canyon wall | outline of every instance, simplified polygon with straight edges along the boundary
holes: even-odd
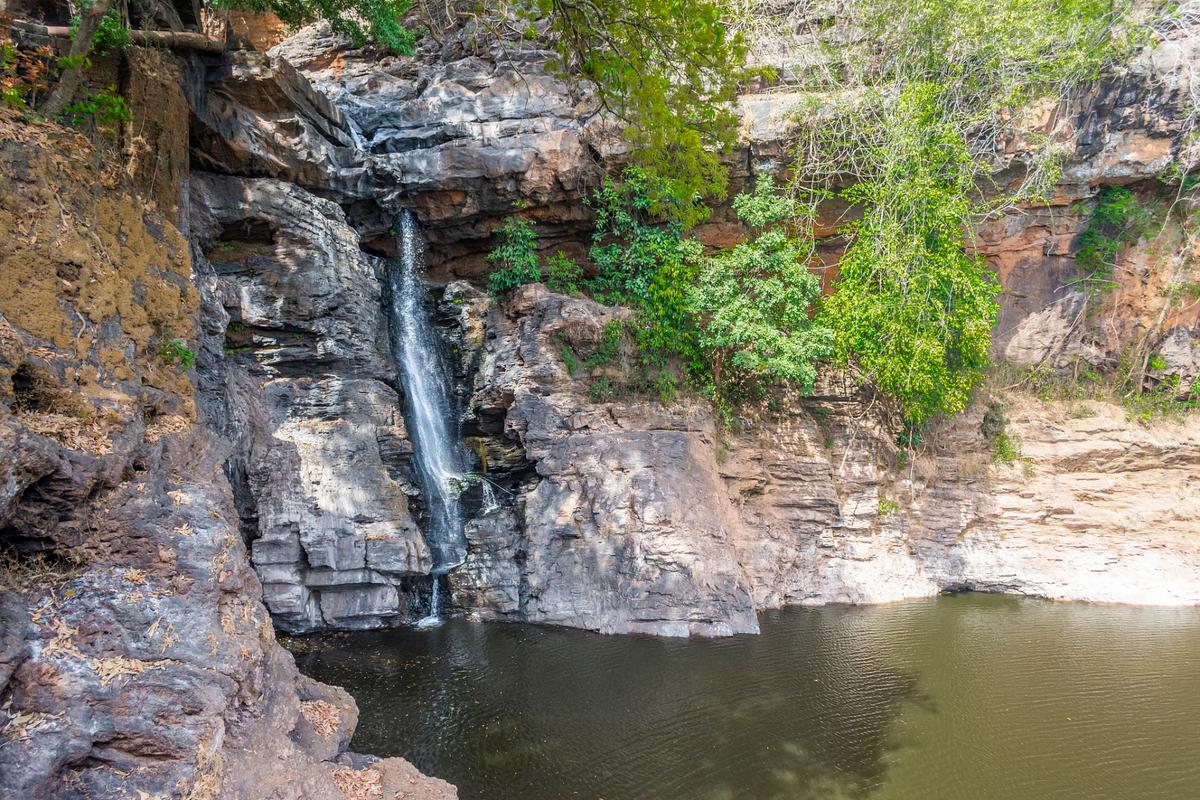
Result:
[[[351,791],[389,791],[388,796],[452,798],[454,790],[399,759],[377,759],[348,752],[358,710],[346,691],[304,678],[278,641],[252,561],[266,574],[284,552],[304,557],[314,579],[369,567],[387,575],[420,573],[429,558],[408,512],[404,463],[409,450],[398,414],[372,258],[362,254],[339,206],[289,183],[189,171],[188,161],[217,162],[204,148],[201,116],[221,102],[203,89],[227,75],[226,67],[134,48],[122,88],[145,135],[85,136],[4,108],[0,115],[0,638],[0,797],[291,798],[342,800]],[[356,620],[356,607],[331,592],[323,606],[279,590],[267,597],[294,604],[294,627]],[[251,365],[231,341],[228,308],[241,313],[233,325],[263,356]]]
[[[563,297],[534,284],[486,313],[487,333],[472,411],[488,453],[489,475],[511,491],[510,503],[475,520],[470,527],[471,554],[464,568],[450,575],[459,603],[483,617],[567,624],[609,632],[715,635],[758,630],[754,610],[797,604],[888,602],[966,588],[1059,599],[1179,605],[1200,603],[1200,420],[1194,415],[1145,427],[1129,420],[1125,409],[1101,400],[1047,401],[997,384],[988,386],[971,410],[930,430],[911,465],[903,463],[893,431],[859,388],[828,374],[811,398],[794,397],[743,409],[736,432],[718,427],[706,403],[684,400],[666,406],[651,398],[596,401],[589,388],[598,380],[621,380],[621,365],[587,367],[582,356],[595,350],[605,325],[624,313],[584,299]],[[1011,464],[996,464],[982,425],[986,410],[1002,398],[1011,438],[1020,442],[1021,457]],[[503,443],[516,439],[523,447],[515,453]]]
[[[340,798],[351,785],[412,797],[452,794],[399,760],[376,761],[347,751],[357,712],[346,693],[301,678],[273,632],[400,625],[426,612],[431,561],[387,331],[384,259],[394,256],[394,214],[411,207],[422,221],[468,449],[499,502],[486,503],[479,483],[464,492],[470,555],[448,578],[452,608],[485,618],[570,625],[609,632],[715,636],[757,630],[757,610],[795,603],[883,602],[965,587],[1074,600],[1200,604],[1200,423],[1195,416],[1146,425],[1104,399],[1041,400],[996,377],[968,412],[930,432],[915,458],[905,462],[869,393],[829,373],[811,398],[782,397],[742,411],[733,429],[718,425],[702,400],[599,396],[596,382],[625,380],[624,365],[587,366],[605,325],[629,312],[528,285],[499,303],[479,291],[495,229],[520,201],[550,247],[584,257],[592,220],[583,200],[622,152],[585,93],[545,76],[540,51],[501,52],[461,30],[405,59],[353,50],[317,25],[264,51],[180,57],[135,49],[123,85],[143,126],[108,145],[0,111],[0,471],[0,576],[0,797],[112,796],[131,787],[150,796]],[[1171,288],[1198,282],[1193,201],[1161,184],[1170,167],[1196,169],[1194,22],[1185,21],[1132,65],[1026,125],[1067,148],[1060,191],[1049,205],[1018,209],[980,229],[976,244],[1005,284],[995,355],[1026,366],[1110,366],[1136,342],[1157,356],[1151,377],[1190,388],[1200,365],[1200,305],[1178,302]],[[1120,184],[1176,209],[1163,234],[1122,252],[1116,289],[1100,304],[1079,290],[1073,255],[1099,186]],[[742,98],[743,141],[730,163],[736,189],[759,171],[784,169],[794,101],[786,84]],[[982,420],[1000,406],[1022,457],[996,465]],[[736,242],[742,235],[724,204],[698,233],[709,245]],[[1008,167],[1017,171],[1027,148],[1018,135],[1004,145]]]
[[[682,400],[666,408],[649,399],[594,402],[587,390],[606,370],[569,374],[560,349],[587,354],[616,310],[527,288],[499,308],[478,292],[494,227],[521,201],[548,249],[584,256],[590,220],[580,200],[598,180],[597,159],[619,160],[621,147],[588,114],[588,98],[540,73],[545,54],[525,49],[504,58],[464,34],[427,46],[415,59],[375,59],[341,47],[320,25],[276,46],[270,58],[291,60],[340,110],[362,145],[381,199],[417,210],[430,243],[431,281],[450,281],[440,314],[460,360],[465,435],[500,491],[500,507],[477,515],[468,528],[472,555],[450,578],[456,605],[485,617],[574,625],[603,631],[714,635],[756,629],[754,610],[792,603],[886,601],[967,587],[1068,599],[1195,604],[1196,549],[1188,534],[1198,520],[1189,493],[1197,455],[1195,420],[1145,427],[1107,401],[1049,403],[994,387],[969,413],[937,430],[914,464],[900,468],[894,434],[871,410],[870,398],[830,377],[815,399],[782,403],[794,413],[747,408],[735,433],[717,429],[704,403]],[[1133,63],[1058,107],[1040,107],[1002,147],[1001,174],[1021,175],[1034,138],[1051,140],[1065,152],[1061,181],[1051,202],[1017,209],[979,229],[974,245],[996,268],[1005,287],[993,354],[1006,362],[1043,368],[1112,367],[1136,342],[1161,357],[1152,374],[1177,377],[1181,394],[1196,380],[1198,305],[1167,301],[1168,288],[1197,280],[1193,201],[1159,180],[1172,168],[1191,171],[1199,155],[1190,132],[1196,92],[1194,24],[1167,31]],[[1161,211],[1175,207],[1161,234],[1122,253],[1116,288],[1100,303],[1079,284],[1074,255],[1101,186],[1131,186]],[[730,161],[735,190],[758,172],[783,170],[801,96],[785,83],[741,98],[742,144]],[[1023,442],[1019,466],[994,465],[980,425],[990,403],[1006,403],[1011,436]],[[348,213],[371,249],[386,255],[385,219],[356,200]],[[743,236],[726,205],[697,234],[710,245],[728,245]],[[1166,503],[1155,493],[1167,485],[1185,501]]]

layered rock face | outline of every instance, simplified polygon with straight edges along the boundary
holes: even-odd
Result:
[[[530,286],[487,316],[488,334],[472,410],[489,442],[514,437],[524,450],[515,456],[498,445],[490,459],[500,483],[523,459],[537,475],[513,486],[515,499],[471,524],[471,558],[451,579],[459,602],[484,617],[568,624],[603,631],[710,635],[757,630],[754,610],[796,604],[885,602],[966,588],[1064,599],[1165,604],[1200,604],[1200,543],[1194,534],[1200,513],[1194,490],[1200,470],[1200,419],[1146,429],[1127,421],[1124,409],[1100,401],[1045,403],[1031,396],[1011,401],[1009,432],[1023,442],[1024,461],[1012,466],[995,466],[982,429],[983,403],[927,436],[933,443],[911,467],[900,468],[894,437],[863,396],[830,378],[814,398],[781,403],[789,412],[748,409],[737,434],[718,431],[705,405],[683,401],[665,408],[655,400],[590,401],[589,386],[608,377],[611,368],[591,368],[573,376],[568,365],[595,348],[604,326],[621,311]]]
[[[476,51],[462,32],[406,61],[349,52],[317,26],[265,53],[235,52],[206,61],[133,51],[128,93],[149,134],[123,144],[134,159],[123,176],[77,136],[0,115],[0,546],[0,797],[45,797],[342,798],[359,786],[384,797],[451,797],[454,791],[396,759],[379,762],[346,752],[357,714],[346,693],[303,679],[275,640],[271,620],[288,631],[396,625],[423,613],[431,563],[388,338],[381,256],[391,253],[391,214],[410,206],[426,225],[435,282],[481,277],[493,227],[523,200],[550,246],[581,252],[590,225],[581,200],[600,178],[599,156],[617,156],[586,100],[543,73],[545,53]],[[862,394],[829,376],[816,397],[746,411],[736,434],[718,428],[703,402],[591,399],[597,380],[620,378],[620,367],[571,367],[624,311],[526,286],[501,306],[461,281],[441,292],[438,318],[449,334],[465,435],[486,483],[467,491],[469,559],[448,576],[452,605],[483,617],[662,635],[719,635],[757,631],[756,610],[794,603],[882,602],[964,587],[1076,600],[1200,604],[1200,422],[1143,427],[1103,401],[1052,403],[1002,394],[1026,461],[996,467],[982,432],[984,404],[940,428],[913,464],[899,465],[893,434]],[[1006,288],[996,354],[1022,364],[1104,363],[1141,341],[1188,387],[1198,374],[1200,306],[1167,299],[1196,275],[1195,226],[1173,221],[1165,237],[1121,254],[1118,285],[1094,326],[1071,256],[1097,184],[1147,185],[1171,164],[1195,168],[1195,141],[1185,137],[1197,88],[1193,39],[1174,30],[1127,72],[1031,125],[1070,148],[1060,194],[1050,208],[1023,209],[980,230],[978,247],[997,267]],[[789,95],[784,91],[743,97],[745,132],[734,180],[781,166],[789,135]],[[737,240],[726,209],[717,209],[707,241]],[[1024,150],[1019,137],[1005,151],[1015,165]]]
[[[487,271],[482,259],[497,221],[520,205],[530,207],[533,216],[546,224],[545,236],[568,243],[587,229],[591,214],[580,202],[600,181],[599,151],[611,148],[611,139],[593,119],[594,106],[545,73],[546,52],[528,49],[512,50],[477,43],[489,39],[468,26],[443,42],[425,39],[415,59],[380,58],[372,54],[347,52],[325,25],[316,25],[272,49],[271,57],[292,63],[337,105],[354,131],[364,152],[376,197],[385,207],[410,207],[419,217],[429,243],[431,278],[478,276]],[[361,207],[355,222],[368,238],[391,225],[391,220],[374,220]]]
[[[1063,531],[1028,517],[1054,490],[1115,471],[1104,445],[1075,464],[1061,465],[1045,452],[1028,480],[987,465],[978,409],[944,433],[970,460],[927,454],[921,461],[927,477],[898,473],[891,437],[853,392],[830,386],[813,412],[782,420],[762,409],[746,418],[748,434],[719,434],[701,404],[662,409],[651,402],[591,403],[557,354],[564,343],[583,352],[617,311],[545,294],[522,295],[500,310],[462,284],[448,289],[441,316],[462,360],[457,375],[468,443],[499,488],[499,504],[468,524],[472,556],[450,578],[456,604],[490,617],[551,622],[611,631],[717,634],[755,629],[753,609],[800,602],[875,602],[966,586],[1086,599],[1195,602],[1185,584],[1194,574],[1193,552],[1165,526],[1163,568],[1182,564],[1175,576],[1158,576],[1146,555],[1128,555],[1096,573],[1129,536],[1133,554],[1159,537],[1120,527],[1104,503],[1081,510],[1067,559]],[[246,127],[224,129],[222,172],[247,165],[338,201],[365,248],[391,253],[389,208],[413,207],[430,240],[431,280],[481,279],[491,231],[520,199],[550,246],[582,253],[589,223],[581,199],[601,174],[592,155],[615,155],[609,139],[588,117],[588,103],[542,72],[545,53],[478,50],[466,31],[426,44],[415,59],[390,59],[349,49],[317,25],[261,54],[243,54],[209,80],[204,120],[218,134],[221,119],[248,119]],[[1166,303],[1167,287],[1195,276],[1194,244],[1185,226],[1122,255],[1117,288],[1101,308],[1078,284],[1074,254],[1098,185],[1131,184],[1147,193],[1171,163],[1189,171],[1197,157],[1188,138],[1196,44],[1187,27],[1170,32],[1129,68],[1059,108],[1036,109],[1003,149],[1008,171],[1018,180],[1034,133],[1066,150],[1060,191],[1050,205],[1018,210],[981,228],[975,245],[996,267],[1006,288],[994,346],[996,357],[1024,365],[1112,364],[1135,341],[1167,358],[1161,374],[1180,374],[1184,391],[1194,378],[1196,309]],[[409,506],[416,511],[398,417],[377,452],[362,438],[317,435],[337,416],[380,431],[390,377],[367,359],[306,360],[289,370],[271,364],[279,347],[272,333],[244,359],[260,388],[325,373],[371,375],[380,402],[364,410],[337,399],[320,406],[276,388],[263,416],[270,445],[256,448],[259,472],[291,490],[252,477],[246,483],[255,560],[279,624],[300,631],[325,625],[360,627],[404,621],[417,601],[409,581],[429,567]],[[732,168],[735,187],[758,171],[784,168],[798,97],[784,88],[742,97],[743,141]],[[220,267],[223,282],[261,288],[225,295],[231,315],[273,316],[268,328],[312,328],[283,284]],[[1083,428],[1024,427],[1063,412],[1031,403],[1010,413],[1031,454],[1052,436],[1082,436]],[[357,504],[375,509],[356,521],[333,501],[350,452],[366,458],[374,477],[356,476]],[[1146,453],[1157,434],[1117,420],[1122,412],[1097,404],[1096,418],[1110,421],[1099,442],[1129,441]],[[707,243],[729,244],[743,235],[724,207],[698,232]],[[388,527],[407,558],[374,559],[372,537]],[[363,278],[353,301],[377,310],[376,278]],[[370,341],[372,321],[325,334]],[[1185,435],[1172,458],[1189,465],[1193,447]],[[471,509],[488,507],[473,489],[465,500]],[[1148,501],[1132,491],[1112,507]],[[1186,467],[1163,478],[1187,482]],[[300,97],[292,106],[270,98]]]
[[[403,495],[403,428],[394,415],[395,392],[387,383],[386,340],[365,306],[341,315],[311,303],[340,285],[349,304],[371,289],[372,272],[336,206],[283,183],[258,196],[265,182],[191,175],[193,195],[179,191],[185,182],[189,102],[175,60],[162,52],[134,50],[129,54],[134,112],[156,134],[124,143],[135,158],[128,172],[112,167],[120,153],[54,126],[0,116],[0,281],[0,551],[0,797],[344,798],[352,785],[404,797],[453,798],[453,788],[422,776],[401,759],[376,760],[346,752],[358,713],[347,693],[303,678],[278,642],[247,549],[252,519],[265,518],[277,547],[302,547],[285,529],[316,517],[321,522],[304,526],[316,573],[360,566],[365,559],[337,546],[348,527],[380,540],[371,567],[422,570],[420,544]],[[337,459],[353,466],[380,501],[352,503],[334,486],[315,490]],[[240,312],[248,346],[262,347],[263,365],[226,363],[227,308]],[[296,363],[323,364],[326,374],[284,386],[271,382]],[[247,489],[261,480],[273,505],[261,514]],[[226,256],[213,271],[197,241]],[[280,324],[281,297],[301,301]],[[293,483],[265,480],[274,469]]]
[[[471,526],[469,563],[450,579],[462,601],[493,616],[586,627],[610,633],[635,632],[716,635],[758,631],[753,604],[731,546],[734,516],[719,481],[707,413],[698,403],[665,410],[645,405],[631,409],[584,402],[557,348],[594,349],[605,324],[618,312],[587,301],[549,294],[540,285],[522,289],[505,308],[488,316],[487,348],[472,411],[482,431],[517,439],[524,449],[517,457],[533,464],[538,478],[520,494],[512,510],[498,510]],[[487,460],[502,472],[514,462],[501,445]],[[503,431],[487,424],[503,415]]]
[[[315,197],[295,185],[269,179],[252,180],[196,173],[191,183],[193,237],[209,252],[214,288],[231,319],[222,331],[225,355],[221,382],[237,413],[227,433],[241,443],[229,467],[242,501],[241,518],[268,605],[280,627],[293,632],[327,627],[371,627],[409,617],[408,596],[396,588],[408,577],[428,574],[433,562],[409,507],[409,496],[415,494],[409,463],[412,454],[395,387],[378,260],[358,250],[358,238],[335,203]]]

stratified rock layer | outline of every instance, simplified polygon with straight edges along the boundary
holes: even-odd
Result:
[[[231,320],[223,330],[225,355],[221,374],[226,393],[235,396],[237,414],[228,433],[241,444],[229,464],[242,497],[241,517],[269,607],[279,625],[293,633],[327,627],[374,627],[411,616],[400,582],[407,577],[428,574],[432,564],[429,550],[409,511],[411,449],[402,419],[389,346],[378,260],[363,253],[340,208],[291,184],[269,179],[250,180],[197,173],[192,178],[193,236],[209,252],[215,290]]]
[[[862,397],[829,380],[814,399],[785,401],[789,413],[747,408],[738,433],[718,433],[705,405],[683,401],[664,408],[655,399],[594,403],[586,396],[591,382],[610,379],[611,367],[594,367],[571,376],[562,352],[589,353],[618,310],[554,294],[537,285],[519,289],[508,303],[491,311],[473,412],[491,433],[499,481],[514,457],[503,452],[502,438],[516,439],[538,477],[515,487],[516,499],[471,524],[472,553],[465,568],[451,576],[460,602],[486,617],[548,622],[601,630],[710,635],[757,630],[754,610],[792,604],[885,602],[967,588],[1063,599],[1159,604],[1200,604],[1200,419],[1142,427],[1109,402],[1045,403],[1032,397],[1009,398],[1009,435],[1022,443],[1022,462],[996,466],[982,430],[983,404],[930,432],[915,464],[900,468],[894,437]]]

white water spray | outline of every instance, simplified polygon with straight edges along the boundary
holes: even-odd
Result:
[[[389,268],[391,330],[393,351],[405,397],[406,418],[413,443],[417,476],[428,511],[428,525],[424,535],[433,557],[430,613],[420,624],[436,624],[440,612],[439,577],[465,560],[466,549],[459,495],[465,471],[465,455],[459,439],[457,419],[449,389],[449,376],[442,359],[437,335],[429,313],[430,302],[421,277],[424,267],[424,248],[414,215],[407,210],[401,213],[399,224],[399,258]]]

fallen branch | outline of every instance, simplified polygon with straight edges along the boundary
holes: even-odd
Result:
[[[159,31],[129,30],[130,36],[134,43],[142,46],[189,50],[217,53],[222,53],[226,50],[225,42],[198,32],[184,31]],[[14,26],[28,33],[54,37],[71,37],[71,29],[66,26],[45,26],[24,21],[14,22]]]

